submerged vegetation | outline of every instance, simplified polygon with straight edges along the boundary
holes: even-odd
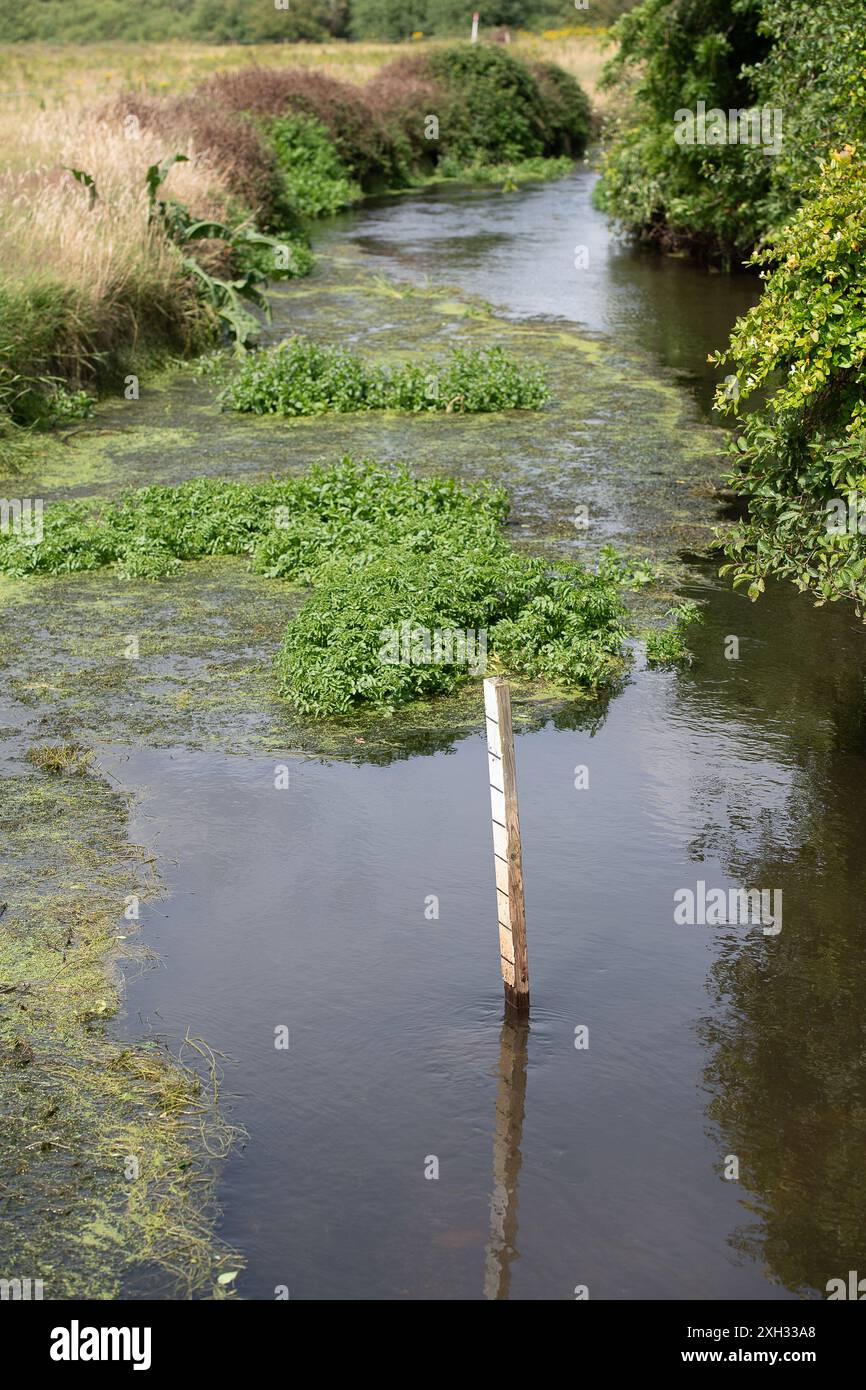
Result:
[[[133,1049],[122,1045],[105,1027],[119,1006],[118,984],[108,972],[112,961],[135,959],[136,904],[154,891],[148,866],[127,840],[125,800],[85,767],[80,749],[36,746],[28,759],[54,776],[34,772],[4,777],[0,814],[0,874],[7,899],[0,911],[0,1102],[4,1116],[0,1144],[3,1181],[0,1196],[0,1261],[5,1273],[40,1277],[46,1299],[116,1297],[134,1281],[155,1276],[182,1296],[227,1297],[237,1260],[214,1240],[210,1157],[223,1151],[231,1133],[215,1117],[213,1098],[191,1067],[179,1066],[157,1043]],[[201,1059],[192,1040],[187,1050],[190,1060]]]
[[[343,349],[323,347],[301,336],[246,357],[223,395],[224,402],[241,412],[298,416],[388,409],[415,412],[479,413],[513,409],[540,409],[550,398],[541,369],[515,361],[501,347],[482,350],[454,349],[443,362],[406,363],[394,368],[369,364]]]
[[[425,652],[423,632],[483,630],[485,650],[497,668],[574,690],[591,689],[609,682],[623,668],[624,589],[648,582],[645,566],[633,571],[606,551],[595,572],[572,560],[549,561],[515,551],[502,532],[509,506],[504,490],[487,485],[460,485],[450,478],[412,478],[406,470],[345,459],[331,468],[313,467],[305,477],[246,484],[198,479],[177,486],[142,488],[102,506],[82,501],[59,503],[46,509],[42,540],[0,534],[0,570],[12,575],[63,574],[98,569],[113,563],[120,577],[157,579],[171,576],[183,561],[221,554],[246,555],[257,574],[312,586],[312,594],[288,627],[276,664],[281,690],[304,715],[327,716],[345,713],[359,703],[387,710],[424,695],[450,690],[477,670],[458,651],[437,660]],[[388,630],[422,631],[421,657],[384,655]]]

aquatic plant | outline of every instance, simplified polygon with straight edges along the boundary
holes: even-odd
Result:
[[[310,585],[312,592],[288,628],[276,662],[280,688],[302,712],[318,716],[341,714],[360,703],[387,710],[414,698],[452,689],[474,673],[458,655],[438,661],[390,660],[383,655],[384,632],[407,623],[410,629],[484,631],[486,652],[497,667],[571,689],[593,688],[611,680],[622,665],[625,588],[644,580],[607,552],[594,572],[573,561],[552,561],[514,551],[502,532],[509,505],[504,490],[486,485],[461,485],[449,478],[412,478],[406,470],[346,459],[331,468],[314,467],[302,477],[246,483],[199,479],[173,487],[157,486],[127,492],[115,503],[64,502],[46,509],[41,541],[0,533],[0,570],[13,575],[70,573],[116,564],[121,575],[153,579],[170,575],[182,561],[218,554],[247,555],[258,574]]]
[[[149,206],[148,223],[159,225],[172,242],[183,248],[203,240],[224,242],[229,252],[229,261],[236,269],[236,277],[230,280],[207,271],[192,255],[184,255],[183,266],[197,279],[201,293],[237,346],[244,347],[260,328],[259,322],[245,309],[243,301],[250,301],[270,319],[270,306],[262,290],[269,276],[255,264],[238,265],[245,247],[267,247],[272,254],[284,249],[279,240],[246,223],[234,228],[212,219],[194,219],[181,201],[160,197],[160,190],[168,173],[175,164],[187,161],[187,155],[176,153],[149,167],[145,176]]]
[[[667,611],[668,624],[664,627],[652,628],[644,633],[647,663],[649,667],[660,667],[675,666],[689,663],[692,659],[685,640],[685,633],[690,626],[704,621],[702,609],[693,600],[685,600]]]
[[[274,347],[247,356],[221,397],[222,401],[241,412],[298,416],[390,409],[414,412],[436,411],[474,413],[513,409],[540,409],[550,398],[541,369],[514,360],[501,348],[482,350],[454,349],[442,362],[406,363],[396,367],[371,365],[344,349],[321,346],[300,335]]]
[[[217,1110],[218,1076],[190,1038],[177,1061],[156,1039],[129,1047],[106,1027],[121,1003],[118,961],[141,962],[145,954],[135,943],[136,922],[122,907],[145,900],[156,888],[151,868],[128,839],[127,801],[89,767],[90,753],[76,745],[31,748],[26,771],[4,775],[0,812],[0,876],[4,884],[0,934],[0,1082],[0,1165],[4,1174],[0,1203],[0,1267],[42,1279],[45,1299],[118,1298],[136,1276],[175,1298],[231,1296],[221,1277],[239,1268],[237,1256],[220,1243],[214,1232],[213,1158],[227,1151],[234,1135]],[[188,1063],[206,1061],[204,1077]]]
[[[53,775],[83,775],[89,771],[89,766],[93,756],[92,750],[88,749],[73,741],[52,745],[39,745],[30,748],[25,755],[27,760],[45,773]]]

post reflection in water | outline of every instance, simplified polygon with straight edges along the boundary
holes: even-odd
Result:
[[[500,1046],[493,1146],[493,1183],[490,1200],[490,1236],[485,1252],[484,1297],[488,1300],[505,1300],[509,1297],[511,1265],[517,1254],[518,1181],[521,1164],[521,1147],[525,1105],[529,1022],[507,1009],[500,1032]]]

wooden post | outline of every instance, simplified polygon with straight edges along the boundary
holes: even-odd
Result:
[[[519,1011],[529,1008],[529,990],[520,833],[510,692],[509,684],[501,678],[487,678],[484,682],[487,741],[498,912],[501,967],[507,1003]]]

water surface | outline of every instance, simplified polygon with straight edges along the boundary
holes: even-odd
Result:
[[[232,1115],[250,1136],[225,1166],[223,1234],[246,1255],[241,1294],[268,1299],[283,1285],[293,1298],[570,1298],[584,1284],[594,1299],[810,1297],[864,1259],[861,1166],[866,1118],[863,886],[864,663],[862,631],[842,609],[817,612],[790,590],[773,590],[755,607],[697,565],[682,588],[705,605],[692,666],[674,674],[635,669],[623,692],[604,705],[568,709],[517,743],[533,1006],[528,1028],[502,1022],[484,744],[477,731],[431,753],[395,729],[391,757],[303,758],[277,725],[267,750],[114,739],[99,754],[108,771],[138,793],[131,835],[156,851],[166,896],[145,908],[144,933],[163,964],[129,986],[126,1029],[150,1028],[176,1044],[188,1027],[226,1055]],[[587,331],[608,365],[621,361],[621,397],[587,420],[584,445],[531,460],[531,430],[519,421],[454,435],[453,472],[492,475],[504,452],[519,483],[516,524],[539,536],[587,479],[605,477],[605,439],[635,465],[631,476],[617,463],[602,489],[610,534],[637,536],[646,507],[670,511],[663,454],[656,466],[637,404],[643,384],[675,401],[667,470],[705,418],[711,388],[704,357],[755,295],[754,281],[714,277],[681,262],[648,258],[616,243],[589,201],[592,175],[515,194],[453,190],[378,202],[335,221],[321,241],[363,278],[379,271],[416,283],[455,284],[500,306],[511,329]],[[783,889],[784,927],[776,938],[753,926],[676,926],[672,895],[700,879],[712,886]],[[342,434],[410,459],[422,425],[340,421]],[[382,334],[393,349],[406,340],[408,307],[389,319],[380,303],[342,325],[344,336]],[[314,282],[282,300],[274,330],[324,322]],[[711,525],[713,508],[695,493],[688,526]],[[442,434],[434,435],[424,460],[442,463]],[[588,268],[574,269],[574,246],[588,247]],[[589,789],[575,790],[575,769],[589,768]],[[279,763],[289,766],[288,789],[274,787]],[[739,1159],[739,1181],[723,1176],[730,1155]],[[577,1027],[589,1028],[589,1049],[575,1049]],[[725,657],[731,634],[739,638],[739,659]]]

